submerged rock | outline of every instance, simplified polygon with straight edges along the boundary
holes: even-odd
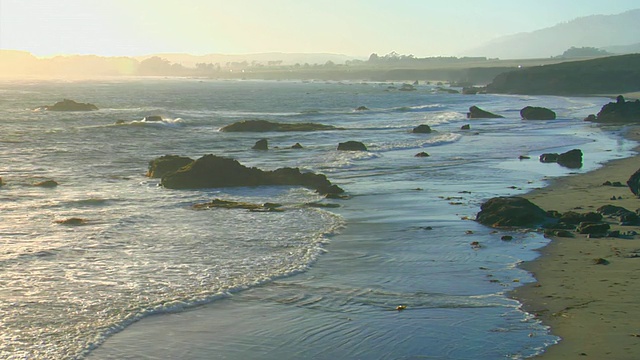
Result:
[[[476,217],[476,221],[482,224],[493,227],[518,226],[522,226],[527,227],[536,225],[544,221],[546,217],[546,212],[542,209],[525,198],[519,197],[497,197],[489,200],[481,205],[481,210]]]
[[[188,157],[179,156],[175,155],[165,155],[149,162],[148,171],[146,176],[152,178],[161,178],[165,175],[169,173],[174,172],[183,167],[193,162],[194,160]]]
[[[527,106],[520,111],[521,118],[527,120],[552,120],[556,119],[556,113],[548,108]]]
[[[220,131],[227,132],[278,132],[301,131],[315,131],[336,130],[340,130],[342,129],[329,125],[311,123],[277,123],[264,120],[245,120],[228,125],[221,128]]]
[[[309,172],[304,174],[297,168],[282,168],[271,171],[264,171],[257,168],[245,166],[233,159],[211,155],[206,155],[183,167],[162,177],[161,185],[167,188],[178,189],[212,188],[250,186],[279,185],[297,185],[314,189],[321,194],[339,194],[345,191],[333,184],[323,175]]]
[[[471,106],[468,113],[467,114],[467,118],[471,119],[482,118],[504,118],[503,116],[492,113],[479,108],[479,107],[475,106]]]
[[[337,149],[337,150],[344,151],[366,151],[368,150],[366,146],[361,142],[355,141],[346,141],[348,142],[339,143]]]
[[[50,188],[57,187],[59,184],[54,180],[46,180],[34,184],[34,186],[41,187]]]
[[[93,104],[87,103],[79,103],[69,99],[65,99],[62,101],[58,102],[53,105],[47,105],[39,107],[39,109],[50,111],[91,111],[98,110],[97,106]]]

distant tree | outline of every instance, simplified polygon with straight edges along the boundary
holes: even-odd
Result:
[[[612,55],[612,54],[604,50],[593,47],[582,47],[578,48],[572,47],[566,51],[559,57],[564,58],[587,57],[603,56]]]
[[[140,62],[139,71],[138,69],[140,75],[167,75],[172,74],[173,69],[171,64],[168,60],[155,56],[144,60]]]

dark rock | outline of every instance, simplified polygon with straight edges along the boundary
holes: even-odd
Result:
[[[354,110],[359,111],[366,111],[370,109],[365,106],[360,106],[358,107]]]
[[[582,160],[583,154],[581,150],[577,149],[574,149],[558,155],[557,163],[562,166],[570,168],[578,168],[582,167]]]
[[[594,122],[598,120],[597,119],[596,115],[592,114],[589,114],[585,119],[584,117],[584,121]]]
[[[299,143],[297,143],[293,145],[290,147],[293,149],[301,149],[304,147]]]
[[[620,94],[617,98],[615,103],[611,102],[603,106],[597,116],[597,122],[608,123],[619,123],[640,122],[640,100],[630,101],[625,101],[624,97]]]
[[[610,225],[605,223],[598,223],[584,222],[580,223],[576,230],[578,232],[581,234],[605,234],[610,230]]]
[[[545,154],[541,154],[539,158],[540,162],[545,163],[557,163],[558,158],[559,154],[555,153],[543,153]]]
[[[521,154],[518,158],[519,160],[523,160],[530,159],[530,156],[522,155]]]
[[[183,167],[193,162],[191,158],[174,155],[165,155],[150,161],[148,169],[146,176],[152,178],[160,178],[169,173],[174,172]]]
[[[559,221],[567,224],[571,224],[575,225],[579,224],[583,222],[598,222],[602,220],[602,215],[596,212],[580,213],[569,211],[561,215],[560,219],[559,217]]]
[[[504,241],[509,241],[513,240],[513,237],[509,235],[505,235],[501,237],[501,240]]]
[[[570,238],[574,237],[574,235],[572,232],[565,229],[548,229],[543,232],[547,236]]]
[[[432,131],[432,130],[428,125],[424,124],[416,127],[412,130],[412,133],[431,133]]]
[[[630,177],[626,183],[629,188],[634,195],[639,196],[640,196],[640,169],[630,176]]]
[[[163,121],[163,118],[160,116],[156,115],[153,115],[149,116],[145,116],[143,119],[143,121],[148,122],[159,122]]]
[[[597,258],[593,260],[595,265],[608,265],[610,262],[607,260],[603,258]]]
[[[51,188],[56,187],[59,185],[56,181],[52,180],[48,180],[40,182],[34,184],[34,186],[40,187]]]
[[[87,220],[85,219],[73,217],[68,219],[60,220],[56,220],[55,223],[63,225],[76,226],[84,225],[87,224]]]
[[[503,116],[495,114],[492,113],[479,108],[476,106],[471,106],[468,113],[467,114],[467,118],[471,119],[482,118],[504,118]]]
[[[546,218],[546,212],[525,198],[519,197],[497,197],[489,200],[481,205],[481,210],[476,217],[476,221],[486,225],[494,227],[511,226],[532,226],[541,223]]]
[[[229,187],[275,185],[297,185],[314,189],[321,194],[340,194],[344,192],[340,187],[331,184],[329,180],[324,175],[312,173],[301,173],[298,168],[282,168],[271,171],[264,171],[256,168],[243,166],[237,160],[211,155],[205,155],[192,163],[162,177],[161,185],[167,188],[178,189],[212,188]]]
[[[58,102],[53,105],[49,105],[41,106],[39,109],[50,111],[93,111],[98,109],[94,104],[86,103],[79,103],[69,99],[65,99],[62,101]]]
[[[595,210],[604,216],[620,216],[624,214],[630,213],[634,213],[633,212],[623,207],[611,205],[604,205]]]
[[[466,125],[462,125],[460,129],[463,130],[469,130],[471,129],[469,124],[464,124]]]
[[[337,150],[346,151],[367,151],[367,147],[361,142],[355,141],[346,141],[348,142],[339,143],[337,149]]]
[[[556,119],[556,113],[549,109],[542,107],[536,107],[528,106],[524,108],[520,111],[521,119],[530,120],[552,120]]]
[[[272,203],[258,204],[239,202],[225,200],[219,199],[215,199],[211,201],[206,203],[201,203],[193,205],[193,208],[198,210],[207,209],[217,208],[230,209],[243,209],[255,212],[282,212],[283,210],[279,208],[283,205]]]
[[[254,150],[268,150],[268,140],[266,139],[259,139],[252,148]]]
[[[427,153],[425,152],[422,152],[418,153],[414,156],[417,157],[427,157],[431,156]]]
[[[244,120],[221,128],[220,131],[227,132],[278,132],[301,131],[314,131],[337,130],[343,130],[334,126],[311,123],[276,123],[265,120]]]

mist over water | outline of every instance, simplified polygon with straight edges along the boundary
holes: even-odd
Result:
[[[515,242],[504,242],[491,230],[461,218],[474,216],[483,200],[493,196],[515,194],[544,185],[544,176],[566,176],[570,170],[536,161],[538,153],[581,148],[585,154],[584,172],[612,158],[628,155],[631,145],[581,120],[587,114],[597,112],[607,99],[446,94],[425,83],[412,92],[389,91],[388,84],[320,82],[208,81],[185,79],[74,81],[0,82],[0,111],[4,128],[0,136],[0,175],[4,183],[0,190],[0,358],[80,358],[125,327],[151,314],[176,312],[213,302],[225,307],[231,294],[240,301],[256,301],[279,312],[270,330],[245,324],[239,330],[251,331],[272,356],[292,357],[274,338],[298,343],[300,353],[317,354],[317,358],[344,357],[384,358],[393,355],[442,357],[473,353],[487,359],[509,356],[516,358],[532,355],[555,340],[544,327],[518,310],[517,303],[504,297],[504,292],[531,279],[514,264],[535,257],[533,250],[546,242],[533,233],[515,233]],[[352,197],[348,200],[326,200],[307,188],[287,187],[169,190],[158,186],[159,180],[144,177],[149,160],[169,153],[197,158],[208,153],[235,158],[243,164],[269,170],[289,166],[324,174]],[[220,127],[246,118],[284,122],[312,122],[346,128],[340,131],[277,133],[220,133]],[[284,213],[263,213],[218,209],[195,211],[191,205],[216,198],[255,203],[283,203]],[[92,112],[53,112],[32,110],[65,98],[96,104],[100,110]],[[558,113],[558,121],[520,121],[518,111],[526,105],[550,107]],[[467,120],[465,113],[471,104],[504,115],[505,119]],[[218,350],[237,358],[254,352],[235,343],[222,335]],[[338,142],[360,140],[368,146],[367,152],[337,152]],[[351,318],[354,325],[330,326],[330,314]],[[249,150],[260,137],[269,139],[270,151]],[[412,134],[410,129],[426,123],[436,131],[430,134]],[[82,226],[61,225],[57,221],[76,217],[87,220]],[[297,323],[298,309],[313,309],[316,315]],[[33,187],[34,183],[52,178],[60,184],[54,188]],[[401,314],[391,311],[401,302],[411,310]],[[141,121],[148,115],[162,115],[163,122]],[[306,207],[311,202],[340,206],[336,208]],[[422,150],[432,155],[426,159],[413,157]],[[474,240],[484,245],[480,250],[468,245]],[[519,161],[518,155],[530,155],[533,160]],[[453,340],[463,330],[465,342]],[[304,149],[288,149],[298,141]],[[353,111],[359,106],[367,106],[368,111]],[[470,122],[472,131],[459,130]],[[278,319],[291,327],[276,326]],[[153,348],[153,335],[145,338]]]

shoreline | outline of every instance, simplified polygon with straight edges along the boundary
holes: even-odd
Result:
[[[508,295],[521,303],[524,310],[534,315],[550,328],[551,333],[560,337],[560,342],[547,348],[544,352],[536,357],[542,359],[576,359],[585,357],[599,359],[640,359],[640,323],[634,308],[640,295],[640,251],[640,234],[630,238],[589,238],[585,235],[578,234],[573,238],[552,237],[548,245],[538,250],[540,256],[535,260],[521,264],[520,268],[529,272],[535,277],[536,281],[512,290]],[[626,181],[640,166],[640,147],[636,147],[633,157],[614,160],[591,172],[552,180],[548,186],[522,195],[545,210],[588,212],[608,204],[619,206],[634,211],[640,207],[640,200],[634,196],[626,185]],[[628,126],[623,135],[625,139],[640,141],[640,126]],[[620,226],[613,219],[605,218],[614,230],[640,232],[640,226]],[[604,181],[620,181],[625,187],[603,186]],[[607,265],[596,264],[595,259],[606,259]]]

